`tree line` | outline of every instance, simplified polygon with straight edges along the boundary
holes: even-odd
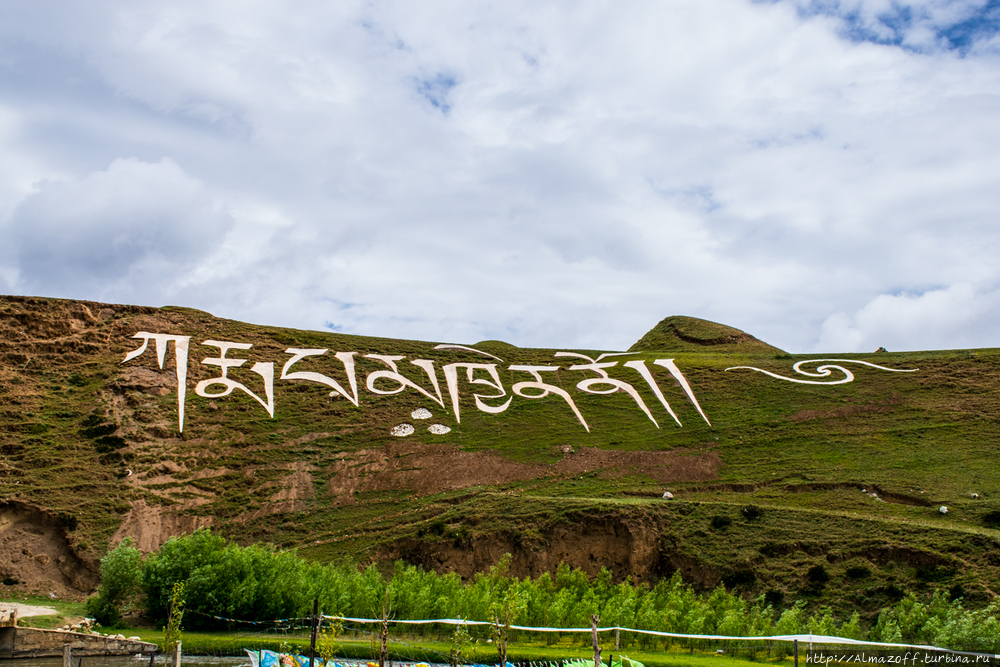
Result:
[[[1000,653],[1000,597],[981,610],[965,609],[963,601],[938,590],[924,601],[911,594],[881,612],[875,623],[866,628],[857,612],[841,618],[828,608],[809,611],[802,600],[780,609],[760,597],[748,600],[721,587],[699,594],[676,573],[652,586],[627,580],[615,584],[606,568],[594,577],[563,564],[554,573],[520,579],[509,574],[509,555],[494,567],[464,582],[456,573],[439,574],[399,561],[387,576],[372,564],[363,570],[351,564],[320,564],[268,545],[256,544],[244,547],[204,529],[170,540],[144,558],[129,538],[101,559],[101,588],[88,601],[88,611],[105,627],[121,624],[123,615],[137,610],[162,624],[168,617],[174,584],[183,582],[186,614],[183,621],[187,629],[232,629],[234,622],[263,622],[307,617],[316,598],[324,614],[352,617],[381,618],[388,610],[396,620],[451,618],[496,622],[501,613],[509,624],[553,628],[589,628],[592,614],[599,616],[601,625],[686,634],[715,634],[735,636],[764,636],[809,633],[896,643],[927,644],[952,649]],[[622,634],[623,642],[647,648],[659,641],[654,636]],[[549,643],[559,640],[557,633],[546,633]],[[423,625],[411,631],[426,632]]]

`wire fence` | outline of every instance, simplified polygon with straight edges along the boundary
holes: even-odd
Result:
[[[579,657],[568,660],[518,661],[518,641],[535,649],[522,652],[527,655],[537,654],[539,635],[546,637],[541,643],[556,650],[565,645],[564,638],[582,634],[579,649],[591,644],[590,639],[595,630],[605,655],[629,651],[644,654],[659,652],[698,652],[757,661],[778,658],[791,658],[804,665],[896,664],[905,667],[920,665],[987,665],[1000,667],[1000,655],[958,650],[928,645],[867,641],[835,636],[807,634],[756,636],[733,636],[713,634],[683,634],[615,626],[571,628],[511,625],[507,661],[516,665],[560,665],[564,662],[579,662]],[[427,630],[415,635],[417,629],[432,629],[433,641],[448,643],[456,626],[465,626],[474,639],[489,641],[493,623],[460,619],[432,619],[410,620],[366,618],[320,615],[317,622],[322,625],[339,624],[342,638],[365,639],[372,647],[343,644],[341,651],[347,659],[362,660],[373,658],[379,633],[370,626],[388,624],[390,658],[396,663],[415,662],[449,663],[449,653],[428,646]],[[232,634],[227,646],[216,644],[210,653],[237,655],[252,644],[276,650],[293,638],[300,642],[313,627],[313,617],[247,621],[189,610],[188,611],[252,631]]]

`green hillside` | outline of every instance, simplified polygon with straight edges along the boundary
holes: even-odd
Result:
[[[554,571],[560,563],[652,583],[677,571],[697,586],[725,585],[748,594],[874,612],[908,592],[946,589],[980,607],[998,591],[1000,574],[1000,349],[865,354],[789,355],[734,329],[690,318],[666,318],[627,353],[519,348],[496,341],[440,348],[436,343],[353,336],[243,324],[185,308],[146,308],[26,297],[1,297],[0,307],[0,547],[0,589],[85,590],[93,585],[96,562],[109,546],[129,534],[148,552],[172,536],[206,526],[240,542],[268,541],[320,560],[390,561],[399,558],[433,569],[470,576],[511,552],[514,575]],[[188,337],[182,433],[176,363],[178,340]],[[222,377],[224,360],[247,360],[225,368],[228,384],[198,384]],[[221,352],[220,343],[253,345]]]

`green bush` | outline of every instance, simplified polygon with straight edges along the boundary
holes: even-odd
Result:
[[[830,580],[830,576],[825,567],[821,564],[817,564],[809,569],[806,576],[809,581],[815,584],[824,584]]]
[[[100,566],[101,584],[96,595],[88,599],[86,604],[88,613],[96,619],[99,624],[106,627],[116,627],[121,624],[123,615],[133,609],[139,592],[143,569],[141,553],[130,537],[126,537],[120,544],[103,558]]]
[[[174,582],[187,582],[199,570],[212,567],[217,561],[226,544],[225,538],[214,535],[207,529],[200,529],[189,535],[168,540],[158,551],[148,556],[142,574],[142,587],[145,594],[146,613],[151,617],[165,621],[169,609]],[[189,604],[194,604],[190,595],[188,599]]]

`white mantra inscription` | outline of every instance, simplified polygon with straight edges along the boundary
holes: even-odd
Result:
[[[824,381],[808,380],[782,376],[756,367],[742,366],[727,368],[726,371],[741,369],[753,370],[778,379],[800,384],[821,385],[834,385],[850,383],[856,378],[849,369],[837,364],[846,363],[858,364],[881,370],[893,372],[915,372],[920,369],[894,369],[880,366],[866,361],[843,359],[813,359],[796,362],[792,367],[795,372],[808,377],[819,378],[829,377],[834,370],[844,373],[844,378],[835,380]],[[801,364],[812,364],[815,363],[823,363],[824,365],[818,366],[815,372],[811,372],[801,369]]]
[[[500,377],[497,363],[456,362],[442,365],[447,402],[443,393],[435,360],[416,359],[406,362],[420,369],[426,380],[419,383],[401,373],[399,364],[407,359],[401,355],[368,354],[363,356],[385,366],[366,375],[363,385],[372,394],[387,396],[410,390],[417,392],[447,411],[448,403],[457,423],[461,423],[460,398],[465,384],[485,393],[472,393],[476,409],[487,414],[500,414],[507,410],[515,396],[531,400],[553,397],[563,402],[588,433],[590,427],[569,391],[548,381],[563,367],[556,365],[507,365],[506,371],[527,376],[511,385],[509,395]],[[247,386],[229,375],[230,369],[242,367],[250,359],[231,356],[252,350],[252,344],[227,341],[206,340],[201,345],[217,348],[217,355],[205,357],[201,364],[220,368],[219,375],[199,382],[195,388],[196,395],[211,399],[222,398],[238,390],[253,398],[274,418],[275,412],[275,362],[256,361],[249,370],[260,377],[260,389]],[[285,353],[291,356],[282,366],[278,380],[314,382],[331,388],[330,396],[341,396],[360,408],[358,375],[354,351],[333,353],[347,382],[313,371],[292,371],[296,364],[310,357],[327,357],[329,349],[288,348]],[[624,356],[629,353],[605,353],[595,359],[576,352],[556,352],[556,358],[573,358],[587,362],[570,365],[567,370],[596,374],[578,382],[575,389],[584,394],[606,395],[621,392],[628,395],[658,429],[659,424],[633,383],[609,376],[608,369],[618,367],[618,361],[604,361],[607,357]],[[190,336],[140,332],[132,337],[143,341],[141,347],[128,353],[122,363],[135,359],[146,352],[150,340],[154,341],[159,367],[163,367],[168,344],[174,342],[178,388],[178,427],[183,432]],[[679,427],[681,422],[665,398],[644,360],[630,360],[620,366],[636,373]],[[705,421],[711,426],[686,379],[672,359],[657,359],[652,363],[668,370]],[[441,345],[436,348],[478,353],[505,363],[497,357],[466,346]],[[430,432],[437,434],[448,433],[448,427],[434,424]]]

